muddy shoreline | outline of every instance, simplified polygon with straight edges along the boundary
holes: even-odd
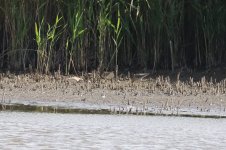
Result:
[[[226,116],[226,80],[224,79],[218,81],[213,78],[208,78],[204,76],[199,79],[190,77],[186,79],[180,79],[180,73],[175,76],[176,77],[159,75],[160,76],[154,76],[148,73],[142,73],[136,74],[132,77],[129,75],[120,76],[116,81],[113,73],[109,72],[101,76],[101,77],[94,73],[78,76],[64,76],[59,74],[51,75],[29,74],[22,74],[18,75],[12,74],[0,74],[0,100],[3,111],[5,107],[20,105],[55,108],[59,110],[78,110],[88,112],[90,110],[97,113],[97,110],[105,112],[119,114],[139,114],[162,115],[187,116],[187,115],[204,117],[207,116],[215,116],[222,117]]]

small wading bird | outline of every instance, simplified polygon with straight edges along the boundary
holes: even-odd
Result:
[[[101,95],[101,96],[104,100],[106,97],[105,93],[103,92]]]

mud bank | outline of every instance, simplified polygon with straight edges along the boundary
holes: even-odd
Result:
[[[9,74],[1,74],[0,77],[1,110],[16,110],[20,111],[25,110],[39,110],[45,112],[60,112],[64,113],[68,112],[73,113],[79,112],[84,113],[124,114],[157,115],[191,116],[208,117],[226,117],[226,81],[225,79],[218,81],[210,78],[208,81],[205,76],[196,81],[191,77],[183,81],[178,77],[174,80],[167,76],[156,76],[154,77],[149,74],[137,74],[132,78],[129,76],[125,76],[121,77],[117,80],[114,79],[113,73],[107,73],[101,77],[93,73],[84,75],[75,77],[75,76],[50,75],[30,74],[23,74],[19,75]]]

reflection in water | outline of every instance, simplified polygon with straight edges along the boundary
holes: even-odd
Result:
[[[0,146],[4,149],[19,149],[23,148],[34,149],[87,149],[135,149],[167,149],[171,148],[180,149],[193,149],[197,148],[214,149],[222,149],[226,148],[226,127],[226,119],[207,119],[193,118],[171,117],[138,116],[116,115],[94,115],[60,114],[36,113],[6,112],[0,112]]]

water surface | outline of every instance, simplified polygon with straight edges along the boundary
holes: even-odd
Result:
[[[92,115],[70,114],[37,113],[9,112],[4,112],[0,112],[0,145],[1,149],[142,149],[193,149],[226,149],[226,119],[217,119],[174,117],[148,116],[118,115]]]

